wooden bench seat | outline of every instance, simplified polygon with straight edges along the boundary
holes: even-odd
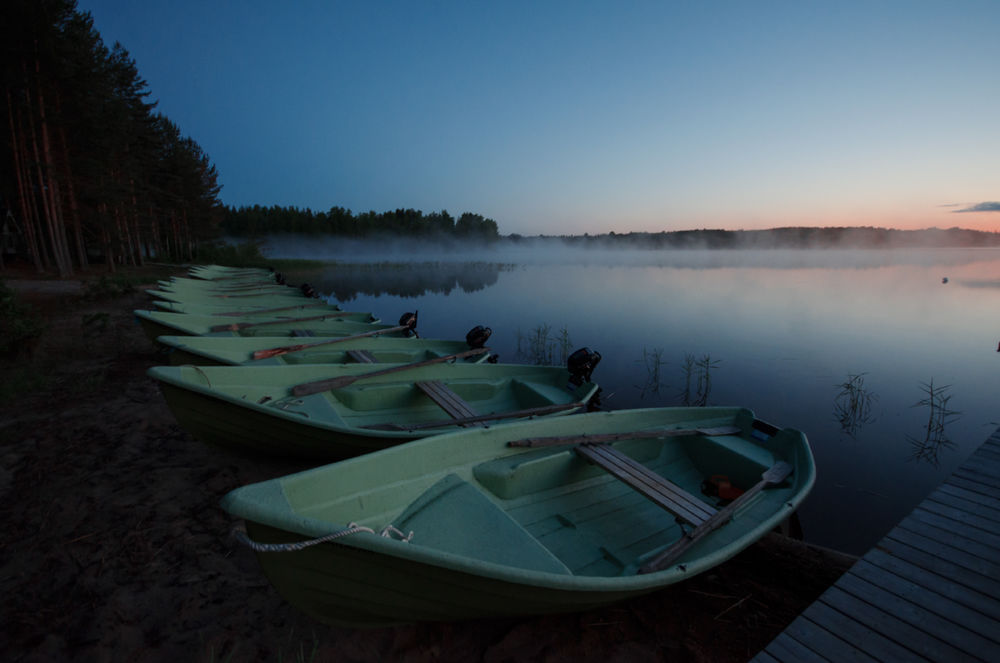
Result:
[[[376,358],[368,350],[348,350],[346,353],[352,360],[358,363],[376,363]]]
[[[472,417],[479,415],[468,403],[441,381],[419,381],[414,384],[454,419],[460,419]],[[484,422],[477,422],[470,425],[484,426]]]
[[[599,466],[681,520],[695,526],[700,525],[716,513],[716,509],[672,482],[607,444],[584,443],[575,447],[576,453]]]

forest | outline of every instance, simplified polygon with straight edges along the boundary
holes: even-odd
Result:
[[[401,209],[380,213],[369,211],[357,215],[341,207],[332,207],[327,213],[291,207],[253,205],[236,208],[227,206],[222,226],[224,234],[231,237],[256,238],[275,234],[330,235],[351,238],[363,238],[387,236],[419,237],[432,240],[445,239],[457,239],[484,242],[499,240],[498,226],[495,221],[467,211],[456,219],[444,210],[427,214],[415,209]]]
[[[147,86],[126,48],[117,42],[109,48],[102,40],[89,13],[78,11],[75,0],[7,0],[0,11],[0,33],[5,53],[2,66],[4,97],[1,103],[0,207],[3,242],[0,259],[14,247],[40,271],[54,271],[64,278],[98,260],[113,270],[116,264],[139,265],[153,256],[171,261],[192,259],[199,241],[216,236],[222,215],[217,171],[202,148],[167,117],[156,112]]]

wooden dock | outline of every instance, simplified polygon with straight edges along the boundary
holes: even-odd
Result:
[[[937,489],[752,660],[756,663],[802,663],[812,661],[939,661],[1000,661],[1000,434],[1000,428]]]

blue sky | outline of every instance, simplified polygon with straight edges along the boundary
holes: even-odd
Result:
[[[78,0],[109,45],[119,40],[130,52],[162,111],[205,149],[219,170],[226,204],[295,205],[321,211],[338,205],[357,212],[408,207],[430,211],[477,212],[496,220],[502,233],[565,234],[710,228],[763,228],[791,225],[871,225],[901,228],[952,227],[1000,230],[1000,210],[955,212],[1000,199],[1000,2],[596,2],[299,2],[152,0]]]

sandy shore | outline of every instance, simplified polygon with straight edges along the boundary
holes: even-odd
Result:
[[[350,630],[318,624],[284,603],[263,577],[252,554],[227,537],[235,522],[217,506],[221,496],[237,486],[305,469],[307,464],[249,458],[204,446],[179,428],[145,370],[162,362],[130,313],[147,302],[142,291],[113,300],[84,300],[79,282],[42,281],[43,286],[7,281],[46,316],[48,326],[30,358],[2,362],[0,379],[15,394],[0,405],[0,517],[5,535],[0,546],[0,647],[11,661],[263,660],[348,661],[393,660],[421,661],[606,660],[745,661],[762,648],[846,569],[853,560],[773,534],[714,571],[663,591],[602,610],[557,616],[412,625],[374,630]]]

